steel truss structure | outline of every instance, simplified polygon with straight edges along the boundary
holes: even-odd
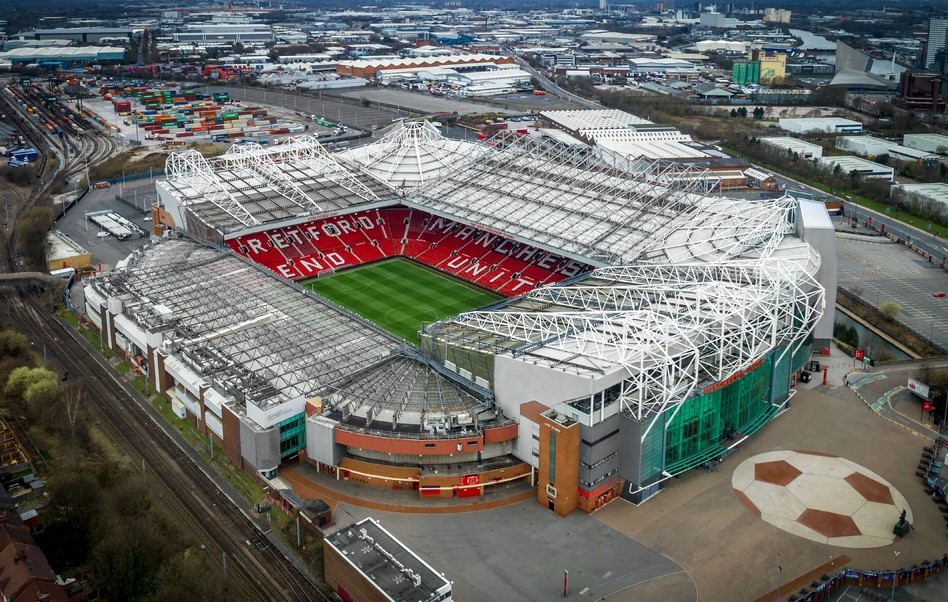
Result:
[[[138,252],[124,272],[113,272],[96,280],[94,285],[109,297],[120,293],[128,299],[122,312],[147,331],[166,332],[166,351],[174,353],[208,381],[241,402],[265,408],[296,397],[318,394],[356,371],[380,362],[403,344],[370,325],[284,283],[258,267],[229,254],[182,239],[169,239]]]
[[[658,237],[663,238],[690,212],[701,197],[696,192],[702,183],[702,169],[669,163],[632,160],[601,150],[594,152],[588,147],[571,146],[545,138],[506,134],[492,140],[495,149],[459,166],[439,181],[409,190],[406,197],[426,209],[536,243],[549,249],[593,260],[602,264],[625,263],[632,261]]]
[[[180,205],[202,222],[223,232],[237,230],[306,215],[314,215],[391,197],[395,191],[377,179],[348,169],[340,165],[312,136],[301,136],[266,148],[254,144],[234,145],[224,155],[208,160],[195,150],[171,154],[166,164],[167,179],[159,184],[172,192],[179,200]]]
[[[802,340],[824,311],[824,289],[797,259],[766,258],[716,263],[634,265],[600,268],[579,283],[545,286],[492,311],[473,311],[428,328],[425,335],[439,345],[450,345],[507,354],[535,364],[582,375],[604,374],[619,366],[625,374],[618,400],[622,411],[642,422],[693,395],[699,387],[726,380],[776,348]]]
[[[706,197],[696,202],[687,216],[677,222],[674,230],[666,231],[639,257],[639,261],[649,261],[678,263],[723,261],[741,257],[771,257],[780,246],[805,245],[801,239],[787,238],[797,231],[793,216],[797,201],[789,197],[773,200],[750,201]]]
[[[419,431],[425,416],[434,413],[449,416],[468,415],[473,423],[477,415],[487,409],[483,400],[469,393],[414,357],[400,353],[405,343],[296,286],[287,285],[260,268],[234,256],[184,239],[169,239],[136,252],[125,271],[111,273],[95,280],[93,285],[107,297],[119,295],[126,299],[122,312],[145,331],[167,333],[165,347],[211,384],[241,404],[251,403],[265,409],[294,398],[321,395],[338,404],[346,416],[358,416],[374,429],[403,427]]]
[[[396,122],[384,136],[375,143],[342,151],[337,156],[342,164],[367,171],[377,178],[399,188],[407,188],[438,180],[450,171],[458,168],[458,164],[471,159],[487,151],[488,147],[465,141],[445,138],[431,122],[401,120]]]
[[[496,418],[483,401],[444,378],[429,366],[403,354],[395,354],[380,364],[352,376],[333,390],[328,399],[331,406],[341,412],[342,421],[349,422],[354,415],[365,428],[387,428],[398,430],[400,425],[429,425],[434,429],[462,425],[476,426],[482,413],[490,420]]]

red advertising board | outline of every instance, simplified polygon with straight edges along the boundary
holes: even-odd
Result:
[[[460,487],[458,490],[458,498],[480,497],[482,488],[478,486],[480,483],[480,474],[470,474],[460,476]]]
[[[922,403],[922,407],[923,411],[929,411],[929,412],[933,409],[933,405],[931,401],[925,401]]]
[[[865,353],[863,349],[856,349],[854,353],[854,358],[857,360],[863,360],[865,356]]]

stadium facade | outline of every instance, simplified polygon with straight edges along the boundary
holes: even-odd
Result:
[[[172,156],[153,211],[156,234],[166,235],[115,270],[85,283],[87,314],[112,347],[129,358],[186,418],[213,437],[235,463],[269,477],[287,460],[302,457],[328,474],[374,486],[417,490],[422,497],[480,496],[484,488],[521,479],[537,485],[538,502],[560,513],[594,509],[620,495],[638,504],[661,490],[667,479],[722,455],[788,407],[796,375],[809,357],[813,339],[829,339],[823,283],[835,279],[832,227],[821,206],[788,198],[755,202],[706,196],[698,190],[703,174],[695,168],[619,156],[603,148],[569,146],[545,137],[503,134],[483,144],[446,139],[429,123],[399,122],[378,142],[329,155],[313,138],[295,138],[269,148],[236,147],[212,160],[190,151]],[[416,348],[300,287],[295,282],[399,255],[505,296],[506,300],[423,327]]]

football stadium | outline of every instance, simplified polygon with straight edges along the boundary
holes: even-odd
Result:
[[[400,121],[370,144],[332,153],[305,135],[269,147],[237,146],[210,160],[192,150],[170,156],[153,211],[154,241],[111,272],[83,282],[90,323],[170,400],[176,412],[206,432],[237,465],[270,479],[285,462],[306,461],[329,475],[375,487],[415,490],[420,497],[475,497],[497,484],[522,481],[536,487],[538,502],[563,516],[577,508],[590,512],[619,496],[640,504],[666,486],[670,478],[722,455],[789,407],[794,381],[815,347],[832,337],[824,290],[834,285],[833,229],[821,204],[790,198],[745,200],[705,194],[701,168],[621,156],[596,146],[568,144],[554,136],[506,132],[477,142],[448,139],[430,122]]]

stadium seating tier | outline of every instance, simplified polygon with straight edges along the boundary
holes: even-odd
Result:
[[[590,266],[481,229],[415,209],[392,207],[312,220],[303,223],[240,236],[227,241],[231,250],[289,280],[298,281],[396,256],[406,257],[508,297],[521,295],[541,285],[554,283],[590,270]]]

